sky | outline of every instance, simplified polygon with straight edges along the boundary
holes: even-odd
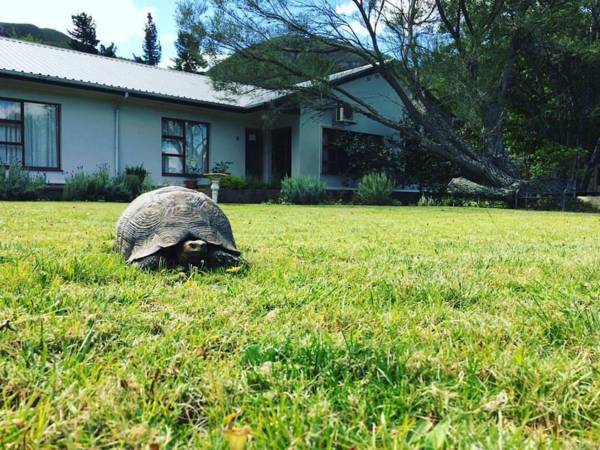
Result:
[[[72,28],[71,15],[83,12],[92,15],[96,22],[97,30],[97,37],[103,44],[108,45],[112,42],[116,43],[118,56],[131,58],[132,54],[142,55],[142,43],[147,12],[151,12],[156,23],[162,48],[162,59],[160,65],[164,67],[172,66],[172,60],[176,55],[175,44],[177,29],[175,20],[176,0],[0,0],[0,22],[30,23],[43,28],[53,28],[65,33]],[[350,0],[324,0],[336,4],[339,13],[349,14],[355,10]],[[351,22],[352,27],[357,34],[363,36],[367,31]],[[393,3],[400,3],[404,0],[389,0]]]
[[[161,66],[167,67],[172,65],[172,59],[176,54],[174,45],[177,31],[174,14],[176,6],[176,0],[16,0],[0,0],[0,22],[7,22],[30,23],[43,28],[53,28],[66,33],[72,26],[71,15],[76,14],[83,11],[93,16],[96,22],[98,39],[106,45],[113,41],[117,46],[117,55],[130,58],[132,53],[142,54],[142,46],[143,32],[147,13],[151,12],[156,23],[162,47],[162,55]]]

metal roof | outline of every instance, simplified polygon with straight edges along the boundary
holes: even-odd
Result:
[[[0,75],[16,76],[57,83],[113,91],[120,91],[139,95],[242,110],[252,108],[285,95],[285,93],[264,90],[249,86],[241,86],[242,93],[233,96],[215,89],[209,76],[200,74],[195,74],[142,64],[116,58],[112,58],[8,38],[0,37]],[[332,75],[331,80],[341,80],[373,68],[366,66]]]

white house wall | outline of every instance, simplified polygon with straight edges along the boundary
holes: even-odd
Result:
[[[61,113],[60,148],[61,170],[44,172],[49,183],[62,184],[68,174],[80,169],[90,172],[104,166],[113,174],[114,168],[115,136],[115,107],[124,100],[120,96],[22,81],[0,79],[0,97],[60,104]],[[119,166],[122,171],[127,166],[143,164],[151,173],[152,180],[160,184],[182,184],[183,177],[163,177],[161,155],[161,117],[184,119],[209,123],[209,167],[219,161],[232,161],[231,172],[239,176],[245,174],[245,119],[242,114],[224,111],[205,110],[166,103],[129,98],[120,106],[120,151]]]
[[[297,146],[293,148],[292,159],[292,167],[293,175],[320,176],[329,187],[342,187],[342,178],[338,176],[329,176],[321,175],[322,128],[336,128],[350,131],[374,134],[389,137],[396,135],[396,131],[366,117],[355,113],[354,116],[355,124],[342,126],[334,121],[334,111],[320,112],[304,108],[301,113]],[[397,96],[387,83],[378,75],[372,75],[353,80],[343,84],[344,89],[348,90],[352,95],[362,98],[387,118],[401,119],[404,114],[404,109]]]
[[[103,165],[114,174],[115,136],[115,108],[120,104],[119,169],[142,164],[151,174],[153,181],[159,184],[182,184],[184,177],[163,177],[161,155],[161,119],[165,117],[209,123],[209,170],[217,161],[232,161],[231,173],[241,176],[245,176],[245,128],[260,128],[262,121],[260,111],[247,114],[179,105],[172,103],[131,98],[124,100],[122,96],[25,81],[0,79],[0,97],[61,104],[61,120],[60,147],[61,171],[46,171],[47,182],[62,184],[68,174],[80,169],[90,173]],[[304,108],[299,115],[290,114],[279,116],[271,128],[291,127],[292,133],[292,175],[321,176],[322,129],[327,127],[340,128],[352,131],[389,136],[395,135],[394,131],[368,118],[355,114],[356,124],[342,127],[334,121],[333,111],[319,112]],[[367,101],[387,117],[400,119],[404,110],[387,83],[375,74],[346,82],[344,88]],[[270,128],[264,131],[264,171],[266,180],[270,179],[271,161]],[[329,187],[342,187],[341,177],[323,176]]]

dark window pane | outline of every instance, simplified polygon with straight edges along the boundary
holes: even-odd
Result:
[[[183,157],[165,156],[164,154],[162,158],[163,170],[164,173],[179,174],[184,174],[183,161]]]
[[[25,138],[25,165],[31,167],[58,168],[58,128],[57,124],[58,112],[58,107],[55,105],[51,105],[35,103],[25,103],[24,108],[25,118],[24,122]]]
[[[186,123],[186,172],[192,174],[201,174],[205,172],[205,167],[208,148],[208,143],[207,139],[208,135],[208,130],[206,124],[196,124]]]
[[[22,164],[22,147],[19,145],[6,145],[0,144],[0,165],[9,165],[15,163]]]
[[[162,142],[162,153],[166,154],[177,155],[183,155],[183,141],[174,139],[165,138]]]
[[[0,123],[0,142],[21,143],[21,125],[17,124]]]
[[[178,136],[183,137],[183,129],[182,122],[174,120],[166,119],[162,119],[162,134],[170,136]]]
[[[21,107],[20,102],[11,101],[5,100],[0,100],[0,119],[9,120],[21,120]]]

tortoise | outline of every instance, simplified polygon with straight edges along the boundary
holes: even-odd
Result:
[[[114,249],[124,257],[128,263],[144,269],[155,270],[161,267],[176,268],[184,271],[192,266],[203,268],[229,267],[238,266],[244,263],[236,246],[230,223],[223,211],[206,195],[197,191],[177,186],[169,186],[145,193],[136,198],[124,211],[117,223]]]

